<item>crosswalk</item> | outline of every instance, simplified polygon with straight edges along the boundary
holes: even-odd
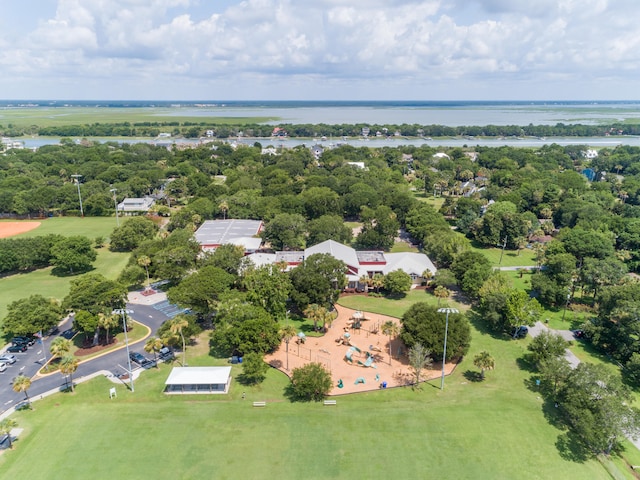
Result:
[[[163,301],[153,305],[154,309],[158,310],[168,317],[173,318],[178,315],[182,313],[188,313],[191,311],[188,309],[183,309],[178,306],[167,301]]]

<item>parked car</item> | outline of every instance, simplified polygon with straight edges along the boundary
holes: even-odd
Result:
[[[146,363],[150,361],[147,359],[141,354],[137,352],[131,352],[129,356],[131,361],[132,361],[142,366]]]
[[[9,364],[13,364],[17,361],[17,357],[14,355],[8,354],[4,354],[0,356],[0,362]]]
[[[26,344],[27,346],[31,346],[35,344],[36,340],[35,338],[31,337],[17,336],[12,339],[12,343],[15,344]]]
[[[19,344],[14,344],[8,347],[6,351],[9,353],[21,353],[26,352],[28,348],[26,344],[22,343],[17,343]]]
[[[0,373],[5,372],[7,369],[7,364],[3,362],[0,362]]]
[[[527,336],[528,332],[528,327],[526,326],[521,326],[517,327],[514,327],[511,334],[513,338],[519,339],[524,338]]]
[[[68,329],[66,330],[60,334],[63,337],[67,339],[72,339],[74,336],[76,332],[72,329]]]
[[[168,360],[173,358],[174,357],[174,353],[173,352],[170,348],[165,346],[159,350],[158,357],[163,360]]]

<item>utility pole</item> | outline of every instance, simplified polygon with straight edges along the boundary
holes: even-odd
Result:
[[[111,188],[110,191],[113,195],[114,200],[115,212],[117,226],[119,227],[119,219],[118,214],[117,199],[116,195],[117,189],[115,188]]]
[[[503,257],[504,251],[506,247],[507,241],[507,236],[505,236],[502,247],[502,249],[499,261],[499,265],[501,265],[501,262]]]
[[[80,187],[80,178],[83,176],[79,174],[74,174],[70,176],[75,179],[77,187],[78,194],[79,200],[81,217],[84,218],[83,207],[81,194]]]

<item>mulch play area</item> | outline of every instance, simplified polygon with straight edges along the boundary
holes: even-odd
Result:
[[[304,343],[295,338],[289,341],[288,361],[285,341],[274,353],[266,356],[265,360],[272,366],[290,375],[293,369],[311,362],[322,363],[331,373],[335,385],[329,395],[336,395],[361,392],[393,387],[410,385],[414,378],[408,359],[406,347],[399,338],[394,338],[391,345],[393,356],[389,365],[389,337],[383,334],[381,328],[384,323],[390,320],[400,325],[399,319],[383,315],[353,310],[337,305],[338,316],[326,334],[321,337],[306,337]],[[425,379],[438,378],[441,374],[441,363],[431,369],[423,371],[421,376]],[[455,363],[447,363],[444,372],[449,375],[455,367]]]
[[[40,226],[41,222],[33,221],[22,221],[18,222],[12,221],[7,222],[0,222],[0,238],[6,238],[30,231]]]

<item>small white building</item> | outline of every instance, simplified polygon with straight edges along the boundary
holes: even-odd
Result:
[[[151,197],[144,197],[142,198],[126,198],[121,202],[117,204],[118,212],[125,214],[130,214],[147,213],[154,204],[155,200]]]
[[[227,394],[229,389],[231,378],[231,366],[223,367],[174,367],[171,372],[165,383],[164,394]]]

